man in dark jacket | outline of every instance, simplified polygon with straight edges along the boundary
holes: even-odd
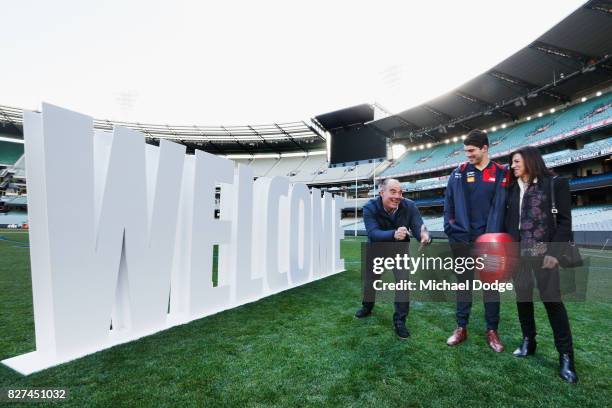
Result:
[[[363,208],[363,217],[368,236],[368,242],[409,242],[409,230],[416,239],[424,246],[430,242],[429,234],[423,223],[419,210],[413,201],[403,198],[401,185],[397,179],[386,179],[380,183],[380,196],[369,201]],[[393,319],[395,332],[402,340],[410,336],[405,324],[409,306],[407,291],[396,290],[395,312]],[[356,312],[355,317],[362,318],[370,315],[374,306],[375,293],[371,283],[370,279],[364,279],[364,296],[361,309]],[[394,270],[396,282],[403,280],[408,280],[408,275]],[[369,276],[368,271],[364,271],[364,276]]]
[[[455,257],[471,257],[471,244],[480,236],[486,233],[503,232],[507,180],[508,174],[506,167],[491,161],[488,154],[489,141],[486,133],[480,130],[472,130],[464,141],[464,148],[468,161],[457,168],[451,173],[445,193],[444,216],[444,229]],[[495,291],[484,291],[483,296],[487,329],[486,333],[489,346],[496,352],[503,352],[503,345],[497,333],[500,312],[499,293]],[[467,326],[472,305],[472,290],[457,291],[456,317],[457,327],[447,341],[450,346],[458,345],[467,339]],[[472,282],[475,270],[471,269],[456,275],[459,283]]]

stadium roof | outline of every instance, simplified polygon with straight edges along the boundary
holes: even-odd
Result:
[[[94,119],[94,128],[109,131],[116,125],[122,126],[137,130],[145,134],[148,142],[155,144],[161,139],[166,139],[181,143],[187,146],[188,150],[198,149],[208,151],[215,154],[243,154],[276,153],[291,151],[305,152],[324,149],[325,141],[319,130],[316,129],[316,124],[310,124],[304,121],[263,125],[223,126],[181,125],[146,124],[141,123],[100,120]],[[9,107],[0,105],[0,122],[5,131],[21,137],[23,122],[23,109]]]
[[[374,108],[368,104],[359,105],[316,116],[314,119],[323,128],[328,131],[332,131],[336,129],[357,124],[361,124],[372,121],[374,117]]]
[[[464,133],[474,128],[485,127],[498,123],[511,122],[547,107],[564,104],[592,91],[608,86],[612,83],[612,1],[595,0],[588,2],[530,44],[484,73],[451,91],[426,103],[373,122],[374,126],[395,139],[408,139],[419,138],[435,141],[445,134]],[[450,61],[449,68],[461,61]]]

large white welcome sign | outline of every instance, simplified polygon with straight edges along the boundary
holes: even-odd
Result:
[[[251,168],[202,151],[187,156],[183,145],[161,140],[159,147],[146,144],[143,133],[117,126],[112,133],[93,130],[93,118],[44,103],[42,113],[25,112],[24,117],[26,168],[28,180],[31,264],[36,342],[36,351],[2,361],[8,366],[25,375],[279,292],[345,270],[339,252],[342,233],[339,222],[343,199],[300,184],[291,184],[284,177],[260,178],[254,182]],[[213,284],[213,248],[218,245],[218,284]],[[220,217],[215,219],[215,186],[220,186]]]

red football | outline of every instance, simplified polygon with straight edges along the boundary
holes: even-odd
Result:
[[[510,279],[518,261],[518,245],[508,233],[487,233],[482,235],[475,241],[474,248],[474,259],[480,258],[481,262],[477,262],[476,270],[479,274],[480,281],[491,283],[497,281],[506,281]]]

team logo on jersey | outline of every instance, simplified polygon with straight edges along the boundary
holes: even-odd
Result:
[[[496,172],[495,168],[485,168],[483,171],[483,181],[486,182],[493,182],[493,184],[496,180]]]
[[[506,187],[508,183],[508,173],[506,172],[503,179],[502,179],[501,183],[502,187]]]

